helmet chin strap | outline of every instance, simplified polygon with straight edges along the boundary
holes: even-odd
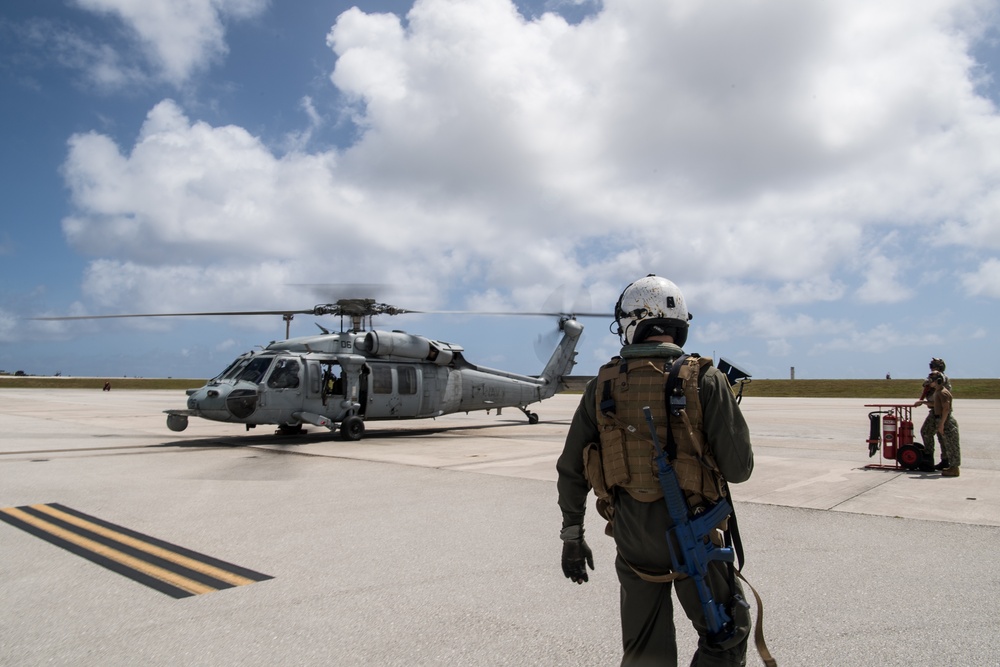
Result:
[[[635,331],[638,327],[638,321],[632,321],[627,325],[622,333],[621,338],[623,344],[630,344],[634,342],[634,337]]]

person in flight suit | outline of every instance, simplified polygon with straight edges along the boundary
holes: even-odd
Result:
[[[735,631],[722,643],[713,642],[693,580],[674,574],[665,535],[673,524],[658,480],[652,440],[641,412],[643,406],[651,406],[661,443],[668,425],[664,382],[675,361],[682,357],[690,319],[684,297],[674,282],[651,275],[631,283],[622,293],[615,310],[622,350],[587,386],[573,418],[558,463],[558,501],[562,514],[562,566],[565,576],[579,585],[589,580],[587,569],[594,570],[593,553],[584,538],[585,502],[592,487],[598,495],[598,510],[609,522],[606,532],[614,537],[618,552],[615,565],[620,585],[620,610],[623,650],[622,666],[677,665],[677,652],[671,591],[674,587],[681,606],[700,636],[691,666],[744,665],[751,621],[741,588],[727,563],[711,562],[707,580],[714,600],[727,604]],[[754,465],[749,430],[725,375],[702,358],[697,383],[701,420],[698,438],[678,440],[674,469],[691,508],[728,494],[727,482],[739,483],[749,479]],[[693,447],[705,447],[701,453],[688,451]]]

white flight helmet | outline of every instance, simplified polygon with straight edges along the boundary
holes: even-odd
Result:
[[[623,345],[638,343],[653,335],[671,335],[678,346],[683,346],[686,340],[691,315],[687,309],[683,295],[677,286],[670,280],[651,274],[630,284],[621,294],[615,309],[615,316],[618,327],[617,333],[622,341]]]

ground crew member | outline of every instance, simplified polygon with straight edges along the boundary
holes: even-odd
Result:
[[[915,406],[925,403],[929,408],[928,420],[932,425],[933,430],[927,438],[922,427],[922,435],[925,439],[925,450],[929,441],[932,455],[935,434],[941,442],[942,454],[942,477],[956,477],[960,475],[960,447],[959,428],[952,409],[953,397],[946,385],[946,377],[941,371],[933,370],[928,377],[930,392],[926,399],[918,401]]]
[[[940,358],[932,358],[929,363],[930,373],[924,382],[922,393],[914,407],[924,404],[928,405],[929,410],[920,431],[924,449],[923,459],[919,468],[926,472],[947,469],[950,465],[942,442],[941,460],[936,466],[934,462],[935,438],[938,430],[930,400],[934,390],[931,378],[934,372],[938,372],[942,375],[944,382],[944,387],[950,391],[952,387],[948,376],[944,374],[946,367],[944,360]]]
[[[658,481],[652,440],[641,414],[642,406],[651,406],[661,442],[668,428],[664,375],[683,354],[690,316],[682,293],[672,281],[651,275],[631,283],[620,296],[615,312],[622,351],[588,384],[570,426],[563,451],[557,463],[559,503],[563,517],[563,573],[578,585],[588,580],[587,568],[594,569],[592,552],[584,539],[585,504],[591,486],[599,494],[598,511],[610,520],[606,531],[613,535],[618,549],[616,567],[621,589],[622,665],[677,665],[677,652],[671,595],[672,582],[681,605],[700,636],[691,666],[744,665],[750,623],[749,610],[742,602],[742,591],[728,564],[712,561],[707,579],[714,600],[727,605],[735,630],[724,642],[712,643],[694,582],[672,573],[666,534],[673,524]],[[698,406],[689,406],[688,413],[702,415],[697,428],[687,429],[692,437],[678,437],[674,469],[691,507],[727,495],[726,481],[739,483],[751,477],[753,458],[749,431],[724,374],[709,363],[697,363]],[[703,446],[701,454],[690,450]]]

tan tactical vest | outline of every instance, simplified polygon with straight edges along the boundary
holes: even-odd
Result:
[[[587,476],[599,498],[618,486],[638,500],[651,503],[662,498],[654,447],[642,408],[648,406],[652,413],[661,447],[667,448],[668,409],[666,403],[665,386],[674,359],[653,357],[626,359],[617,357],[600,369],[596,382],[597,421],[600,429],[599,466],[593,454],[596,447],[587,451]],[[679,378],[687,407],[669,421],[677,451],[672,463],[680,486],[693,508],[707,500],[713,502],[725,494],[722,475],[706,444],[699,390],[699,375],[712,364],[711,358],[691,356],[683,362],[679,370]]]

